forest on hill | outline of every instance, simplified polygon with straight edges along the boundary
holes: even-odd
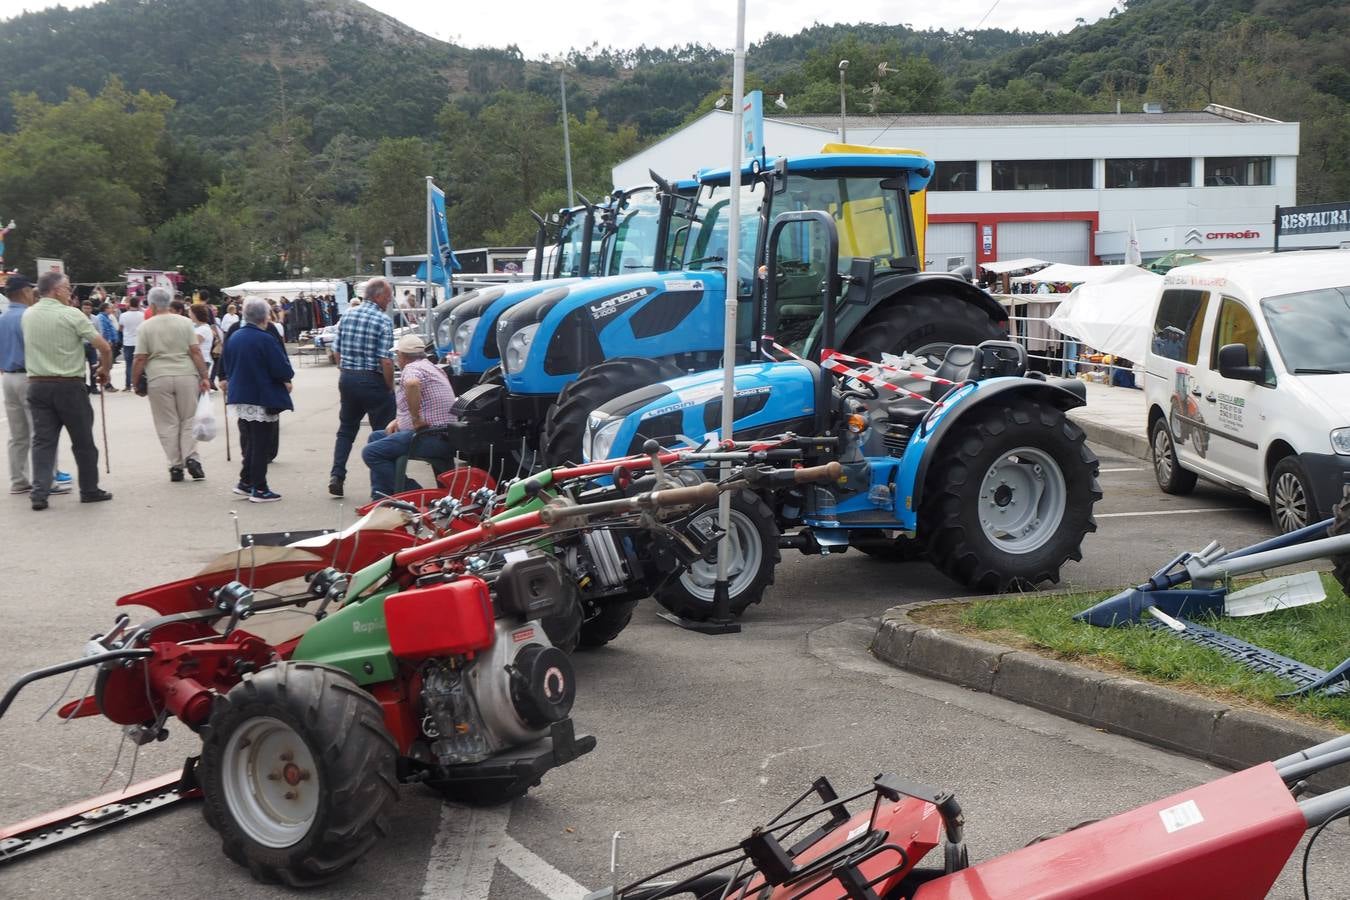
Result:
[[[0,215],[20,224],[5,240],[9,263],[59,255],[79,280],[110,279],[130,265],[181,266],[198,282],[221,285],[304,267],[333,276],[372,268],[387,237],[402,252],[422,249],[424,174],[447,188],[455,245],[526,243],[534,231],[527,210],[557,208],[565,201],[557,64],[565,66],[575,183],[589,197],[608,190],[611,165],[710,108],[730,88],[730,54],[700,45],[622,50],[591,46],[557,59],[526,60],[517,47],[467,49],[438,41],[352,0],[108,0],[82,9],[53,8],[0,22],[0,59],[6,60],[0,108]],[[1212,101],[1301,123],[1300,201],[1350,198],[1350,5],[1314,0],[1124,0],[1112,16],[1058,35],[1018,31],[917,30],[889,24],[818,25],[792,35],[772,34],[748,50],[747,86],[783,96],[794,114],[838,110],[837,60],[848,57],[849,109],[878,113],[1103,111],[1155,99],[1174,109],[1197,109]]]

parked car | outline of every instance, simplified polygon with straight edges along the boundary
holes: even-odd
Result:
[[[1145,389],[1152,460],[1158,484],[1166,493],[1189,494],[1199,476],[1246,493],[1269,504],[1275,528],[1284,533],[1327,518],[1350,475],[1350,249],[1257,254],[1217,259],[1169,271],[1155,305],[1153,335],[1147,356]]]

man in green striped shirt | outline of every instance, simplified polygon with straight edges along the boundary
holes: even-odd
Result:
[[[112,493],[99,488],[98,451],[93,435],[93,414],[85,379],[85,341],[93,345],[100,356],[96,382],[106,384],[111,363],[111,347],[80,309],[70,306],[71,288],[68,278],[57,272],[45,272],[38,280],[39,301],[27,310],[21,322],[24,337],[25,363],[28,375],[28,404],[33,420],[32,476],[31,505],[34,510],[47,509],[59,435],[64,426],[70,437],[77,465],[81,502],[98,502],[111,499]]]

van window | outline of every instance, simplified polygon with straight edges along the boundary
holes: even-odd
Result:
[[[1238,344],[1246,345],[1249,364],[1262,366],[1265,373],[1263,384],[1273,385],[1275,381],[1273,370],[1260,340],[1255,321],[1251,314],[1242,303],[1232,298],[1224,297],[1221,303],[1211,350],[1210,368],[1218,370],[1218,351],[1223,345]]]
[[[1201,331],[1207,307],[1208,293],[1203,290],[1164,290],[1160,300],[1157,316],[1155,320],[1151,345],[1153,353],[1182,363],[1197,364]]]

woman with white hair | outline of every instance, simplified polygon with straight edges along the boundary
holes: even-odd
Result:
[[[269,303],[260,297],[244,300],[242,326],[226,341],[222,358],[222,372],[228,374],[228,380],[221,382],[226,391],[227,410],[237,418],[240,430],[242,462],[239,479],[234,491],[257,503],[278,501],[282,497],[270,489],[267,480],[267,468],[277,449],[280,412],[294,408],[290,396],[294,373],[283,345],[268,331]]]
[[[209,370],[191,321],[185,317],[172,314],[173,291],[166,287],[155,287],[148,292],[150,317],[140,326],[134,358],[132,380],[138,386],[141,375],[145,375],[153,420],[168,463],[171,482],[183,482],[185,467],[195,481],[206,477],[197,450],[193,428],[199,394],[209,390]]]

